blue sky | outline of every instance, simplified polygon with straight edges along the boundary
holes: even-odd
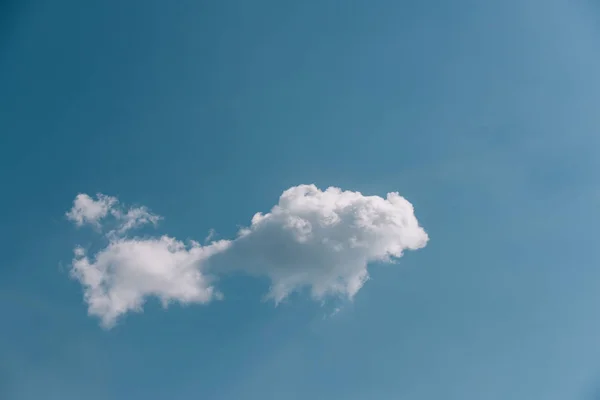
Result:
[[[594,399],[600,391],[599,253],[595,234],[599,217],[598,166],[600,79],[600,11],[594,2],[558,0],[418,2],[384,0],[279,2],[41,1],[4,1],[0,7],[0,250],[0,399],[333,399],[544,399]],[[141,313],[128,312],[110,329],[103,329],[84,301],[82,285],[69,274],[76,244],[93,254],[108,244],[92,227],[75,227],[65,216],[78,193],[115,195],[123,205],[145,206],[163,218],[157,226],[136,235],[203,241],[212,228],[220,239],[233,240],[256,212],[269,212],[285,189],[311,183],[323,190],[330,186],[381,197],[397,191],[415,206],[415,216],[430,238],[425,247],[405,254],[397,264],[370,263],[370,279],[350,301],[328,298],[324,305],[300,289],[278,306],[262,300],[274,280],[266,266],[257,273],[220,275],[216,284],[225,299],[164,309],[156,299],[149,299]]]

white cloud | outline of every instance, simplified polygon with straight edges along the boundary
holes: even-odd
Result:
[[[130,311],[140,312],[146,299],[151,296],[158,297],[165,308],[170,302],[189,303],[206,303],[221,296],[211,284],[212,278],[202,273],[202,261],[216,252],[224,250],[227,246],[228,242],[217,242],[205,247],[193,242],[187,246],[183,243],[167,236],[154,239],[119,239],[111,242],[107,247],[96,254],[92,259],[88,258],[81,247],[76,247],[71,273],[84,287],[84,294],[89,314],[100,318],[103,326],[109,328],[114,325],[118,317]]]
[[[214,268],[233,269],[259,276],[268,276],[273,284],[267,296],[278,303],[290,294],[303,288],[309,288],[313,298],[322,299],[329,295],[339,295],[350,299],[359,291],[369,277],[367,265],[372,262],[392,262],[407,250],[414,250],[424,247],[428,240],[428,236],[416,219],[412,204],[396,193],[389,193],[386,198],[375,196],[365,196],[358,192],[346,191],[332,187],[322,191],[313,185],[300,185],[286,190],[281,196],[277,205],[267,214],[256,213],[249,227],[241,230],[238,238],[234,240],[228,250],[211,262]]]
[[[144,206],[138,207],[131,207],[125,210],[119,203],[117,198],[99,193],[96,196],[97,200],[95,200],[87,194],[78,194],[73,203],[73,207],[66,214],[67,218],[72,221],[78,226],[82,226],[85,224],[93,225],[97,228],[102,228],[101,220],[104,223],[110,217],[109,225],[116,226],[114,229],[109,229],[106,235],[114,238],[124,235],[129,231],[140,227],[147,224],[156,225],[161,219],[159,216],[152,213]]]
[[[92,225],[99,226],[100,220],[107,216],[109,211],[117,202],[116,198],[100,194],[96,196],[97,200],[95,200],[87,194],[78,194],[74,200],[72,209],[66,213],[67,218],[74,222],[77,226],[81,226],[86,223]]]
[[[129,231],[140,227],[147,224],[155,225],[160,221],[161,217],[150,212],[146,207],[142,206],[143,207],[133,207],[124,212],[122,210],[116,209],[111,210],[111,213],[118,222],[118,227],[107,234],[111,235],[123,235]]]
[[[188,245],[168,236],[146,239],[125,237],[129,230],[148,223],[156,224],[160,218],[142,207],[125,210],[118,207],[116,199],[100,194],[96,202],[86,195],[78,195],[68,217],[79,226],[85,222],[96,224],[110,212],[118,226],[107,234],[109,245],[91,257],[80,247],[76,248],[71,273],[84,287],[89,313],[100,318],[104,327],[111,327],[120,316],[130,311],[140,311],[149,296],[159,297],[165,307],[171,302],[190,303],[206,303],[220,296],[214,285],[217,276],[233,272],[269,277],[272,285],[267,297],[278,303],[294,292],[307,288],[313,298],[321,300],[328,296],[340,296],[351,299],[369,278],[367,267],[371,262],[393,262],[407,250],[415,250],[426,246],[428,237],[417,221],[412,204],[396,193],[389,193],[386,198],[333,188],[322,191],[313,185],[300,185],[286,190],[268,214],[257,213],[252,219],[250,226],[241,230],[233,241],[222,240],[205,245],[193,242]]]

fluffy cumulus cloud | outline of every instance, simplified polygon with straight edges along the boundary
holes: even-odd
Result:
[[[207,303],[222,296],[214,286],[219,275],[237,273],[269,277],[272,286],[266,296],[278,303],[296,291],[309,290],[312,297],[319,300],[329,296],[353,297],[368,280],[368,264],[375,262],[393,262],[407,250],[415,250],[426,246],[428,237],[415,216],[413,206],[397,193],[390,193],[384,198],[331,187],[323,191],[312,185],[300,185],[284,191],[278,202],[267,214],[255,213],[249,226],[240,230],[237,237],[203,245],[196,242],[184,243],[168,236],[141,239],[129,236],[131,230],[146,224],[155,224],[161,219],[144,207],[125,208],[114,198],[98,194],[95,200],[84,194],[79,194],[67,216],[77,225],[90,224],[106,231],[107,246],[91,256],[81,247],[76,246],[71,275],[82,283],[89,313],[100,318],[104,327],[111,327],[120,316],[130,311],[141,311],[144,302],[151,296],[158,298],[165,307],[171,302],[188,303]]]
[[[234,241],[220,263],[225,268],[234,268],[247,273],[269,277],[272,283],[268,296],[276,302],[283,300],[292,292],[308,287],[314,298],[321,299],[328,295],[339,295],[351,298],[358,292],[368,278],[367,265],[372,262],[390,262],[401,256],[405,250],[414,250],[424,247],[429,239],[426,232],[420,227],[411,204],[397,193],[389,193],[386,198],[375,196],[365,196],[358,192],[346,191],[332,187],[322,191],[313,185],[300,185],[286,190],[281,196],[277,205],[267,214],[257,213],[253,218],[250,226],[241,230],[238,238]]]
[[[113,239],[106,248],[100,251],[90,260],[82,248],[76,248],[71,272],[73,277],[79,280],[84,287],[84,293],[90,315],[98,316],[106,328],[112,327],[119,316],[129,311],[141,311],[144,303],[149,296],[158,297],[165,308],[170,302],[189,303],[206,303],[221,296],[212,285],[212,278],[203,274],[201,270],[202,262],[213,254],[226,248],[228,242],[218,242],[204,247],[194,242],[188,245],[167,236],[154,239]]]
[[[81,247],[75,247],[71,275],[82,284],[89,314],[100,318],[103,326],[111,328],[120,316],[130,311],[141,311],[144,303],[149,296],[159,298],[165,308],[170,302],[189,303],[206,303],[221,296],[211,284],[213,278],[203,274],[201,270],[202,261],[211,255],[227,247],[228,241],[214,242],[204,247],[193,241],[187,244],[167,236],[140,239],[128,237],[129,232],[146,224],[156,225],[160,218],[145,207],[123,207],[116,198],[100,194],[96,195],[96,200],[85,194],[79,194],[75,199],[71,210],[65,215],[78,226],[89,224],[105,232],[108,243],[106,247],[91,256]]]
[[[98,226],[101,220],[107,216],[110,209],[117,203],[117,199],[113,197],[100,194],[97,195],[95,200],[87,194],[78,194],[74,200],[72,209],[66,213],[67,218],[74,222],[77,226],[81,226],[85,224],[89,224]]]

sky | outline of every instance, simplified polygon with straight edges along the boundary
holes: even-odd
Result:
[[[6,400],[55,399],[239,399],[592,400],[600,398],[600,251],[594,238],[600,215],[599,167],[600,91],[600,6],[590,0],[392,1],[145,1],[6,0],[0,3],[0,396]]]

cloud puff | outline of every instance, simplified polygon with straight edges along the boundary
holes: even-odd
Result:
[[[194,241],[188,245],[167,236],[154,239],[119,239],[111,241],[107,247],[98,252],[91,261],[81,247],[76,248],[71,273],[84,287],[84,296],[87,303],[89,314],[100,318],[103,326],[109,328],[114,325],[118,317],[129,311],[141,311],[144,303],[150,295],[159,298],[165,308],[170,302],[189,303],[206,303],[221,296],[212,285],[212,278],[202,273],[202,262],[213,254],[226,248],[228,242],[216,242],[207,246],[201,246]]]
[[[116,209],[111,210],[111,214],[118,222],[117,228],[109,232],[108,235],[123,235],[129,231],[140,227],[147,224],[155,225],[160,221],[161,217],[150,212],[146,207],[142,206],[143,207],[133,207],[124,212],[122,210]]]
[[[351,298],[358,292],[368,278],[367,265],[372,262],[392,262],[407,250],[414,250],[424,247],[428,240],[428,236],[416,219],[412,205],[397,193],[389,193],[385,199],[377,196],[365,196],[358,192],[346,191],[332,187],[322,191],[313,185],[301,185],[285,190],[277,203],[268,214],[257,213],[253,218],[250,226],[241,230],[238,238],[234,240],[228,250],[214,260],[216,268],[233,269],[259,276],[268,276],[272,283],[268,297],[279,303],[294,291],[307,287],[315,299],[322,299],[328,295],[339,295]]]
[[[78,194],[73,202],[73,206],[70,211],[66,213],[67,218],[72,221],[78,226],[81,226],[87,224],[98,226],[100,220],[107,216],[110,209],[117,203],[117,199],[113,197],[100,194],[96,196],[97,200],[95,200],[87,194]]]
[[[156,224],[160,218],[143,207],[123,209],[113,197],[98,195],[96,201],[83,194],[76,196],[73,209],[66,214],[78,226],[88,223],[100,227],[99,221],[111,215],[114,224],[106,235],[109,245],[90,257],[81,247],[76,247],[71,273],[83,286],[89,314],[99,317],[105,327],[112,327],[120,316],[130,311],[140,311],[148,296],[158,297],[165,307],[171,302],[190,303],[206,303],[221,296],[214,285],[218,275],[237,273],[268,277],[272,283],[267,297],[278,303],[296,291],[308,289],[312,297],[320,300],[328,296],[354,297],[368,279],[368,264],[374,262],[393,262],[407,250],[416,250],[427,245],[428,236],[416,219],[412,205],[397,193],[389,193],[385,198],[330,187],[323,192],[313,185],[300,185],[286,190],[268,214],[254,214],[250,226],[240,230],[238,236],[232,240],[223,240],[204,245],[194,242],[187,244],[167,236],[141,239],[126,237],[129,231],[144,224]]]
[[[67,218],[80,227],[87,224],[91,225],[97,228],[101,228],[103,223],[110,217],[108,223],[114,227],[106,232],[107,236],[115,237],[123,235],[129,231],[140,227],[147,224],[151,224],[155,225],[160,221],[161,217],[152,213],[144,206],[125,209],[119,202],[117,198],[101,194],[96,194],[96,200],[86,194],[78,194],[73,203],[73,207],[66,214]]]

